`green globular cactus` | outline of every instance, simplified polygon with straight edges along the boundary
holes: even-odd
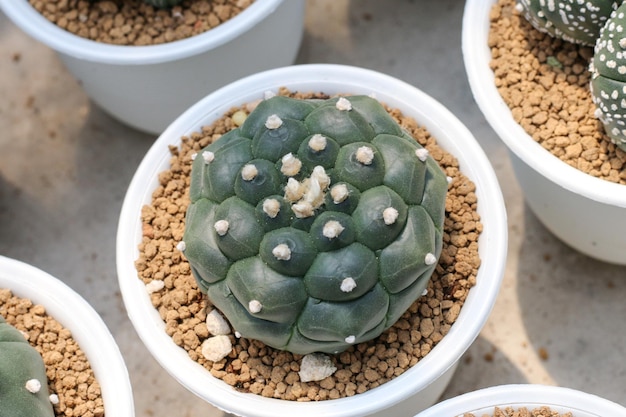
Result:
[[[319,100],[302,100],[277,96],[262,101],[239,128],[230,131],[198,153],[192,165],[190,196],[191,202],[186,215],[186,227],[181,248],[189,262],[200,288],[243,337],[257,339],[275,348],[301,354],[316,352],[337,353],[354,344],[375,338],[392,325],[425,290],[441,252],[447,178],[428,152],[397,124],[378,101],[365,95]]]
[[[626,152],[626,19],[626,2],[612,13],[610,18],[602,31],[596,44],[591,66],[592,76],[590,88],[593,100],[596,106],[596,117],[603,123],[606,133],[617,146]]]
[[[48,395],[47,380],[43,359],[37,351],[30,345],[19,331],[10,325],[0,315],[0,417],[54,417],[53,409]]]
[[[144,2],[153,6],[157,8],[169,8],[181,3],[182,0],[144,0]]]
[[[604,0],[517,0],[516,7],[535,28],[540,31],[570,42],[590,46],[594,45],[602,28],[612,12],[620,5],[622,1]]]

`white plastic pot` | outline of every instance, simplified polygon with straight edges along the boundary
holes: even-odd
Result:
[[[510,110],[495,87],[494,75],[489,66],[491,55],[488,45],[489,25],[489,12],[496,0],[468,0],[465,6],[462,36],[462,47],[465,65],[471,89],[477,103],[490,125],[508,147],[516,177],[524,193],[526,202],[533,212],[548,229],[565,243],[588,256],[607,262],[626,265],[626,186],[596,178],[572,167],[551,154],[532,139],[513,118]]]
[[[67,68],[78,80],[91,99],[107,112],[124,123],[143,131],[160,134],[172,121],[191,105],[212,91],[239,78],[263,70],[293,64],[302,40],[305,0],[258,0],[237,16],[209,31],[186,39],[158,45],[142,46],[123,46],[100,43],[80,37],[60,28],[46,19],[25,0],[2,0],[0,7],[7,16],[26,33],[56,51]]]
[[[88,359],[101,389],[106,416],[135,417],[132,391],[126,366],[116,343],[102,319],[86,300],[58,279],[39,269],[11,258],[0,256],[0,288],[9,289],[16,296],[28,299],[43,306],[48,314],[71,332],[72,336]]]
[[[520,384],[518,385],[505,385],[487,388],[465,394],[442,402],[417,415],[416,417],[461,417],[466,413],[472,413],[477,417],[481,417],[485,414],[492,415],[495,407],[511,407],[517,410],[524,407],[530,410],[543,406],[548,406],[554,411],[561,413],[571,412],[575,417],[617,417],[626,415],[626,408],[598,396],[567,388],[532,384]]]
[[[270,417],[285,416],[318,417],[382,415],[411,416],[434,403],[448,384],[459,359],[480,332],[494,304],[503,275],[507,246],[506,214],[498,182],[487,158],[469,131],[443,106],[416,88],[396,79],[370,70],[338,65],[301,65],[267,71],[242,79],[211,94],[192,107],[167,128],[154,144],[141,163],[127,191],[119,222],[117,240],[117,264],[120,287],[129,316],[143,342],[161,365],[186,388],[217,407],[231,413],[251,417]],[[476,183],[479,211],[485,228],[478,243],[482,261],[477,278],[477,285],[472,288],[457,320],[450,331],[428,355],[402,375],[376,388],[349,398],[304,403],[267,398],[257,395],[238,392],[188,358],[187,353],[176,345],[164,331],[164,323],[151,303],[143,282],[138,279],[134,263],[138,255],[138,245],[142,238],[140,213],[142,206],[151,202],[151,193],[157,186],[159,173],[169,168],[169,145],[179,146],[181,135],[187,135],[216,120],[233,107],[262,98],[266,90],[277,91],[282,85],[294,91],[336,93],[373,94],[381,101],[415,119],[429,130],[441,146],[458,158],[463,173]]]

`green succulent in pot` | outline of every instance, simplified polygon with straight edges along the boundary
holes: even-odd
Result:
[[[626,152],[626,38],[622,29],[626,26],[626,4],[622,4],[611,16],[602,30],[595,46],[594,56],[590,68],[592,72],[591,89],[592,97],[597,109],[595,114],[603,124],[607,134],[617,146]]]
[[[4,318],[0,315],[0,417],[55,417],[48,393],[46,373],[44,363],[42,358],[35,348],[30,346],[20,331],[7,323]]]
[[[605,0],[580,1],[576,0],[517,0],[516,7],[537,30],[567,41],[588,46],[594,46],[594,52],[590,67],[592,74],[590,89],[593,101],[596,106],[596,117],[602,122],[605,132],[612,142],[626,152],[626,63],[626,40],[622,34],[625,22],[626,5],[619,1]]]
[[[611,0],[590,0],[586,1],[570,0],[517,0],[517,8],[535,28],[552,36],[571,42],[591,46],[595,44],[601,29],[605,24],[612,11],[619,6],[622,2]]]
[[[428,152],[400,127],[377,100],[364,95],[318,100],[303,100],[277,96],[261,102],[240,127],[229,132],[200,152],[193,162],[190,193],[191,202],[187,212],[183,248],[200,288],[242,336],[259,340],[275,348],[301,354],[316,352],[338,353],[355,344],[375,338],[394,323],[424,291],[441,252],[447,178]]]

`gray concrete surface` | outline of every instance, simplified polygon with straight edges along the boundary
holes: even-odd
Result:
[[[484,387],[508,383],[540,383],[565,386],[591,392],[626,406],[626,302],[626,269],[592,260],[571,250],[550,234],[527,208],[514,177],[506,151],[475,105],[465,76],[461,52],[461,24],[464,3],[460,0],[308,0],[305,35],[298,63],[339,63],[361,66],[384,72],[417,86],[450,108],[472,131],[490,159],[499,178],[507,204],[510,239],[506,273],[499,299],[484,330],[465,356],[443,398]],[[117,284],[114,253],[117,221],[125,191],[140,160],[155,138],[120,125],[90,102],[74,79],[63,67],[53,51],[27,37],[0,14],[0,254],[30,263],[60,278],[86,298],[102,316],[121,347],[133,385],[137,416],[222,416],[221,412],[197,399],[161,369],[140,342],[126,316]]]

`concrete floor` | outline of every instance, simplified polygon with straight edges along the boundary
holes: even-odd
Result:
[[[507,383],[541,383],[565,386],[591,392],[626,406],[626,302],[626,269],[592,260],[571,250],[549,233],[527,208],[514,177],[506,151],[475,105],[465,76],[461,53],[461,23],[464,4],[461,0],[308,0],[305,36],[298,63],[328,62],[361,66],[385,72],[417,86],[450,108],[471,130],[485,150],[499,178],[507,204],[510,240],[506,274],[500,295],[490,319],[478,339],[467,352],[444,398],[484,387]],[[125,191],[141,159],[155,138],[121,125],[91,103],[51,50],[31,39],[0,14],[0,236],[0,254],[30,263],[60,278],[86,298],[102,316],[119,343],[133,384],[137,416],[222,416],[221,412],[197,399],[161,369],[140,342],[126,316],[117,284],[114,253],[117,221]]]

